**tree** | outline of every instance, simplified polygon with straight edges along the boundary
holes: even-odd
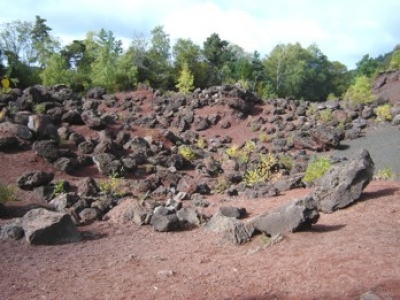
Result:
[[[391,56],[389,67],[389,69],[400,69],[400,46],[397,46],[393,51],[392,55]]]
[[[356,63],[355,76],[361,76],[363,75],[367,77],[371,78],[372,76],[376,71],[378,67],[378,62],[374,59],[369,56],[369,54],[365,54],[360,61]]]
[[[193,84],[194,80],[194,78],[190,71],[187,63],[183,63],[182,69],[179,76],[177,85],[176,86],[180,92],[184,93],[188,93],[190,91],[194,88]]]
[[[40,73],[40,77],[44,85],[48,86],[52,86],[61,83],[67,84],[69,85],[73,83],[73,76],[72,71],[68,68],[68,64],[64,58],[61,54],[56,53],[52,54],[48,60],[47,67]]]
[[[371,89],[370,79],[366,76],[362,75],[357,77],[356,76],[354,84],[349,87],[344,97],[344,100],[348,101],[349,103],[357,105],[358,104],[365,104],[370,103],[376,100],[376,97],[372,94]]]
[[[52,37],[49,32],[52,30],[50,27],[45,24],[47,20],[40,17],[41,16],[36,16],[35,23],[31,31],[32,45],[35,52],[35,59],[38,63],[40,67],[44,67],[51,54],[55,53],[60,48],[60,44],[58,40]]]
[[[151,86],[165,90],[173,87],[173,79],[171,75],[170,56],[170,41],[169,36],[164,30],[162,26],[156,26],[151,32],[152,36],[151,41],[151,46],[148,52],[147,57],[149,66],[149,79]]]

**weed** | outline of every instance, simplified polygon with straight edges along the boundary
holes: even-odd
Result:
[[[64,180],[60,180],[62,181],[58,181],[55,185],[54,183],[53,196],[53,198],[61,194],[66,192],[65,186],[65,182]]]
[[[16,199],[15,193],[15,189],[11,186],[0,183],[0,203],[10,202],[11,201],[15,201]]]
[[[188,161],[193,161],[195,158],[195,154],[193,150],[190,147],[186,146],[181,146],[178,151],[178,153]]]
[[[311,105],[310,105],[307,110],[306,112],[306,116],[308,117],[315,116],[317,112],[317,110],[315,106]]]
[[[295,163],[292,157],[287,155],[281,155],[283,156],[279,156],[279,161],[283,166],[286,170],[291,170],[293,167]]]
[[[262,181],[267,180],[271,178],[272,170],[273,166],[275,165],[277,161],[274,155],[270,153],[266,156],[260,155],[260,160],[256,168],[252,170],[247,170],[244,176],[244,180],[247,185],[252,186],[256,183]]]
[[[33,112],[36,114],[43,114],[46,110],[46,108],[44,104],[39,103],[35,103],[33,106]]]
[[[376,179],[389,180],[394,179],[394,176],[395,178],[392,168],[388,166],[387,166],[382,169],[377,171],[375,177]]]
[[[199,137],[201,138],[199,138],[196,140],[195,141],[196,146],[201,149],[205,149],[207,146],[207,141],[203,138]]]
[[[120,197],[121,195],[120,191],[119,190],[121,184],[120,183],[120,174],[117,172],[112,172],[108,180],[104,181],[99,183],[99,187],[101,192],[104,192],[108,194],[112,194],[115,196]]]
[[[259,139],[260,141],[264,143],[269,141],[269,137],[267,133],[266,132],[262,132],[261,134],[260,132]]]
[[[390,110],[391,110],[391,106],[388,104],[383,104],[385,105],[381,105],[376,108],[377,120],[379,122],[390,121],[392,120],[392,116]]]
[[[341,130],[345,130],[346,128],[346,124],[342,122],[340,122],[337,127],[337,128]]]
[[[216,193],[221,193],[228,189],[230,185],[229,184],[228,180],[223,176],[220,176],[216,178],[216,181],[214,189]]]
[[[226,149],[225,152],[230,158],[237,158],[239,155],[239,149],[237,145],[232,145],[232,146]]]
[[[319,156],[321,157],[316,157],[311,161],[309,163],[307,167],[303,181],[305,183],[309,183],[316,179],[317,179],[323,176],[331,167],[331,163],[329,158],[324,156]]]
[[[321,111],[320,110],[320,114],[319,115],[322,122],[327,123],[332,121],[332,110],[328,108],[329,109],[325,109]]]
[[[244,153],[248,154],[252,153],[255,149],[255,142],[251,141],[246,141],[246,142],[242,150],[243,150]]]

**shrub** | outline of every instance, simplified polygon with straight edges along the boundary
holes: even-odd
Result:
[[[306,115],[308,117],[315,116],[317,114],[317,110],[315,106],[311,105],[307,108]]]
[[[293,167],[295,163],[292,157],[287,155],[281,155],[283,156],[279,156],[279,162],[283,165],[286,170],[291,170]]]
[[[269,137],[267,133],[266,132],[262,132],[261,134],[260,132],[259,139],[260,141],[264,143],[269,141]]]
[[[36,114],[43,114],[46,110],[45,105],[40,103],[35,103],[33,107],[33,112]]]
[[[355,78],[355,83],[349,87],[345,94],[344,99],[350,103],[355,104],[367,104],[372,102],[376,100],[376,97],[372,94],[371,89],[370,79],[364,75],[360,76]]]
[[[226,149],[225,152],[230,158],[235,158],[239,156],[239,149],[237,145],[232,145],[232,146]]]
[[[243,150],[244,153],[248,154],[253,152],[255,148],[255,143],[252,141],[246,141],[246,142],[242,150]]]
[[[221,193],[228,189],[230,185],[227,179],[223,176],[220,176],[216,178],[216,182],[215,184],[214,191],[217,193]]]
[[[386,167],[380,170],[378,170],[375,176],[376,179],[390,180],[395,178],[393,177],[395,177],[393,172],[391,168],[392,167],[386,166]]]
[[[305,183],[309,183],[323,176],[331,167],[331,163],[329,158],[328,157],[320,156],[321,157],[316,157],[311,161],[309,163],[307,167],[303,181]]]
[[[62,181],[58,181],[55,185],[54,183],[53,196],[54,197],[55,197],[61,194],[66,192],[65,186],[65,182],[64,180],[60,180]]]
[[[381,105],[376,108],[377,120],[379,122],[390,121],[392,120],[392,116],[390,110],[391,110],[391,106],[388,104],[383,104],[385,105]]]
[[[188,161],[190,161],[194,160],[195,156],[195,154],[193,150],[190,147],[186,146],[181,146],[178,151],[178,153]]]
[[[325,109],[320,112],[320,118],[322,122],[327,123],[332,121],[332,110],[328,108],[329,109]]]
[[[262,181],[270,179],[272,173],[272,169],[274,165],[275,165],[277,161],[274,155],[270,153],[266,156],[260,155],[260,160],[257,167],[255,169],[251,170],[247,170],[244,176],[244,180],[247,185],[252,186],[256,183]]]
[[[120,177],[118,173],[117,172],[113,172],[109,177],[108,180],[99,183],[99,185],[100,191],[104,192],[108,194],[113,194],[113,195],[118,197],[122,195],[121,194],[119,190],[120,186],[121,185],[118,177]]]
[[[15,193],[15,189],[11,186],[0,183],[0,203],[10,202],[11,201],[15,201],[16,199]]]
[[[199,137],[196,141],[196,146],[201,149],[203,149],[207,147],[207,141],[205,139],[200,137],[200,139]]]

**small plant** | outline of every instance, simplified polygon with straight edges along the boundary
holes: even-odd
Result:
[[[307,110],[306,112],[306,116],[308,117],[315,116],[317,114],[317,110],[315,106],[311,105],[310,105]]]
[[[10,202],[11,201],[15,201],[16,199],[15,193],[15,189],[11,186],[0,183],[0,203]]]
[[[33,107],[33,112],[36,114],[43,114],[46,110],[46,108],[44,104],[39,103],[35,103]]]
[[[198,138],[195,142],[196,146],[201,149],[205,149],[207,146],[207,141],[203,138],[199,137],[201,138]]]
[[[388,166],[386,166],[386,167],[380,170],[378,170],[375,176],[376,179],[389,180],[394,179],[394,176],[395,178],[392,168]]]
[[[242,150],[243,150],[244,153],[248,154],[253,152],[255,148],[255,143],[252,141],[246,141],[246,142]]]
[[[372,102],[376,100],[376,97],[372,94],[371,89],[370,78],[364,75],[362,75],[357,77],[356,76],[354,84],[349,87],[344,96],[344,100],[351,104],[357,105],[360,104],[367,104]]]
[[[322,122],[327,123],[332,121],[332,110],[328,108],[329,109],[325,109],[320,112],[320,118]]]
[[[376,108],[377,120],[379,122],[390,121],[392,120],[392,116],[390,110],[391,110],[391,106],[388,104],[383,104],[385,105],[381,105]]]
[[[286,170],[291,170],[294,166],[295,163],[292,157],[287,155],[281,155],[283,156],[279,156],[279,161],[283,166]]]
[[[66,184],[64,180],[60,180],[62,181],[58,181],[55,185],[54,183],[53,193],[53,197],[56,197],[61,194],[66,192],[65,185]]]
[[[266,132],[262,132],[261,134],[260,132],[259,139],[260,141],[264,143],[269,141],[269,137],[267,133]]]
[[[237,145],[232,145],[232,146],[226,149],[225,152],[230,158],[235,158],[239,156],[239,149]]]
[[[223,176],[220,176],[216,178],[216,181],[214,189],[216,193],[221,193],[228,189],[230,185],[229,184],[228,180]]]
[[[346,128],[346,124],[342,122],[340,122],[337,127],[337,128],[341,130],[345,130]]]
[[[303,181],[305,183],[309,183],[323,176],[331,167],[331,162],[329,158],[328,157],[320,156],[321,157],[316,157],[311,161],[309,163],[307,167]]]
[[[100,191],[103,192],[110,194],[112,194],[118,197],[122,195],[121,194],[119,191],[120,186],[120,182],[118,177],[120,177],[118,173],[119,172],[112,172],[108,180],[99,183],[99,185]]]
[[[266,156],[260,155],[260,160],[257,167],[255,169],[251,170],[247,170],[244,176],[244,180],[247,185],[252,186],[256,183],[261,181],[268,180],[271,178],[272,170],[273,166],[275,165],[277,161],[274,155],[270,153]]]
[[[195,154],[193,150],[190,147],[186,146],[181,146],[178,151],[179,154],[184,157],[187,161],[191,161],[195,159]]]

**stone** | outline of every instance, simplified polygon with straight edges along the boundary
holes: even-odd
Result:
[[[24,190],[32,190],[37,187],[46,185],[50,183],[53,179],[54,177],[54,173],[49,173],[42,171],[29,171],[17,179],[17,183],[18,187]]]
[[[227,217],[230,217],[238,219],[245,217],[247,213],[245,208],[240,208],[229,206],[223,206],[219,208],[219,210],[220,214]]]
[[[51,163],[55,162],[57,159],[61,157],[60,151],[57,149],[57,145],[55,141],[53,140],[42,140],[38,141],[34,141],[32,148],[36,153],[38,155],[42,157]]]
[[[56,126],[52,123],[52,121],[48,115],[29,115],[29,120],[27,125],[29,129],[30,129],[37,134],[39,138],[44,139],[50,139],[57,140],[59,136],[58,133]]]
[[[60,212],[64,210],[66,208],[68,208],[74,205],[79,199],[76,193],[72,192],[70,193],[63,193],[57,196],[49,202],[50,207],[51,207],[55,210]]]
[[[285,204],[270,212],[265,213],[258,216],[249,221],[249,224],[257,230],[267,235],[273,236],[277,234],[282,234],[286,232],[294,232],[309,227],[318,221],[319,215],[315,200],[310,196],[306,196],[306,197],[294,200]]]
[[[374,292],[369,291],[369,292],[364,293],[360,296],[360,300],[383,300],[382,298],[373,293]]]
[[[12,223],[5,224],[0,227],[0,240],[16,240],[20,239],[24,236],[24,232],[21,224],[17,221]]]
[[[375,168],[374,163],[369,153],[366,149],[361,149],[355,156],[355,157],[344,164],[338,165],[332,168],[321,178],[317,181],[317,186],[311,195],[316,201],[319,211],[326,213],[331,213],[338,209],[346,207],[358,200],[363,190],[373,178]]]
[[[79,214],[80,224],[84,225],[88,225],[98,220],[100,216],[100,212],[95,208],[84,208]]]
[[[25,239],[32,245],[50,245],[77,242],[81,240],[81,236],[69,214],[49,211],[43,208],[39,208],[31,210],[22,217],[22,224],[25,234]]]
[[[109,220],[114,223],[123,224],[132,222],[140,226],[140,225],[149,224],[150,219],[153,214],[153,208],[147,207],[137,199],[131,198],[126,198],[115,207],[109,211],[105,217],[106,220]]]
[[[151,224],[153,227],[154,231],[165,232],[178,230],[181,228],[181,224],[176,214],[169,214],[167,215],[154,215],[151,220]]]
[[[189,223],[198,226],[200,226],[201,222],[199,214],[195,209],[188,207],[184,207],[186,208],[181,208],[181,209],[177,211],[177,216],[180,221],[183,222]]]
[[[204,230],[220,233],[223,233],[223,236],[236,244],[242,244],[248,242],[251,238],[254,232],[252,226],[248,226],[247,224],[241,223],[234,217],[228,217],[223,215],[219,212],[218,212],[212,216],[212,217],[203,227]]]
[[[95,197],[99,194],[100,190],[100,189],[97,183],[94,179],[90,177],[86,177],[81,180],[77,183],[77,194],[81,197]]]

